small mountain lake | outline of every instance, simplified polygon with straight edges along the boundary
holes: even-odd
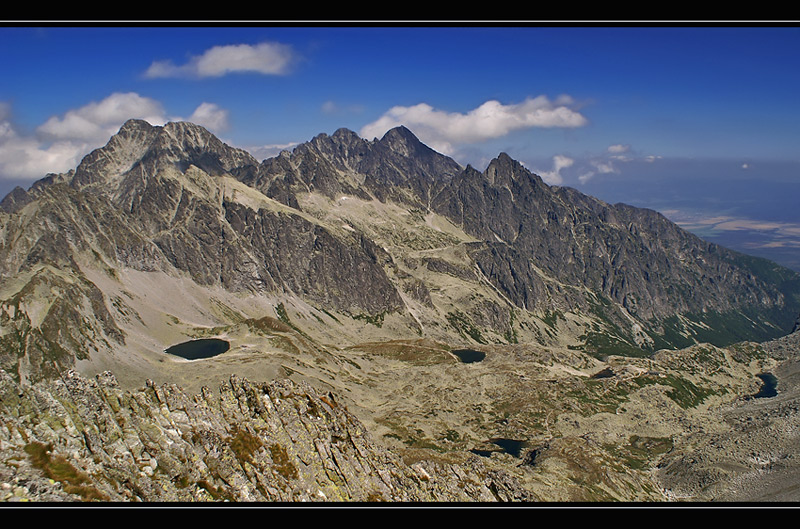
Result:
[[[457,356],[462,363],[473,363],[482,361],[486,356],[485,352],[468,349],[458,349],[451,352]]]
[[[167,348],[164,352],[190,360],[209,358],[219,355],[225,352],[231,347],[228,341],[216,338],[209,338],[205,339],[198,339],[180,343]]]
[[[772,373],[762,373],[762,374],[755,375],[762,380],[763,384],[759,392],[752,396],[754,398],[765,398],[777,396],[777,386],[778,380]]]
[[[494,438],[489,441],[500,448],[499,450],[490,450],[472,449],[471,452],[483,457],[490,457],[493,452],[504,452],[517,458],[521,457],[522,449],[528,446],[526,441],[503,438]]]

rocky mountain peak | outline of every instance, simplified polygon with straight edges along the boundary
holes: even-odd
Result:
[[[512,182],[521,180],[538,185],[546,186],[540,177],[526,168],[519,162],[503,151],[489,163],[484,173],[485,178],[493,185],[502,186],[509,186]]]
[[[404,126],[398,126],[387,131],[382,138],[378,141],[378,145],[388,148],[395,152],[404,156],[430,156],[437,153],[432,149],[420,141],[409,129]]]
[[[162,127],[153,126],[143,120],[128,120],[120,129],[118,133],[112,136],[106,145],[91,152],[83,159],[76,169],[72,182],[73,187],[77,188],[114,178],[131,169],[134,164],[142,158],[154,142]]]
[[[117,134],[111,137],[105,146],[94,150],[81,161],[72,180],[72,186],[77,188],[101,182],[109,185],[138,167],[137,173],[141,176],[156,174],[160,167],[174,166],[183,172],[192,164],[211,174],[220,174],[245,165],[256,165],[257,161],[246,151],[228,146],[204,127],[188,122],[170,122],[162,126],[154,126],[143,120],[131,119],[124,123]]]
[[[121,127],[118,134],[123,135],[128,135],[132,133],[142,132],[142,131],[146,132],[151,130],[156,127],[145,120],[133,118],[126,121]]]
[[[387,141],[400,141],[412,143],[420,143],[419,139],[415,136],[413,132],[404,125],[400,125],[390,129],[383,135],[382,140]]]
[[[339,142],[350,143],[358,143],[363,141],[355,132],[349,129],[345,128],[339,128],[333,133],[331,137],[335,140]]]
[[[183,170],[190,165],[194,165],[204,170],[210,174],[218,174],[228,172],[237,167],[245,165],[254,165],[258,163],[255,158],[244,150],[231,147],[224,143],[204,127],[187,122],[170,122],[165,125],[154,146],[156,150],[155,154],[162,157],[173,163]]]
[[[331,135],[323,133],[316,136],[308,143],[300,145],[295,149],[300,156],[308,155],[309,148],[320,155],[328,162],[341,169],[346,169],[354,167],[366,153],[368,148],[367,143],[354,132],[345,128],[340,128]]]
[[[30,197],[26,190],[20,186],[15,186],[15,188],[4,197],[0,203],[0,210],[10,213],[17,211],[30,201]]]
[[[456,161],[427,147],[406,127],[398,127],[389,131],[379,140],[366,141],[349,129],[340,128],[331,135],[323,133],[316,136],[310,141],[299,145],[292,151],[264,161],[256,172],[245,175],[240,179],[285,204],[297,203],[292,198],[293,193],[301,193],[311,189],[332,198],[342,194],[352,195],[367,199],[371,197],[383,201],[392,199],[410,203],[422,199],[425,204],[438,188],[463,170]]]

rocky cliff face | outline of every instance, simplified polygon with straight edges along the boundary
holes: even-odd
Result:
[[[425,147],[402,126],[372,143],[360,139],[351,132],[341,130],[330,137],[322,135],[274,161],[263,162],[259,175],[249,182],[268,193],[271,189],[292,190],[293,198],[285,203],[298,204],[297,195],[317,190],[333,199],[345,195],[384,201],[395,201],[443,216],[479,242],[468,247],[470,260],[516,308],[534,312],[559,311],[599,312],[616,327],[625,327],[626,341],[635,342],[628,328],[632,319],[644,328],[648,343],[660,346],[677,345],[665,332],[690,336],[706,325],[715,329],[701,338],[721,341],[738,327],[746,330],[728,339],[769,338],[788,331],[798,309],[797,274],[708,243],[680,229],[658,213],[620,204],[612,206],[568,188],[551,187],[504,153],[490,163],[485,171],[459,167],[451,160]],[[691,322],[688,327],[669,320],[679,313]],[[722,315],[712,322],[708,314]],[[692,342],[680,338],[680,346]]]
[[[550,285],[554,283],[585,289],[597,296],[605,297],[641,321],[660,319],[678,313],[736,310],[755,303],[766,309],[786,304],[786,300],[779,287],[753,275],[753,271],[737,263],[735,253],[703,241],[679,228],[657,213],[620,204],[612,206],[567,188],[552,188],[506,155],[501,155],[482,173],[468,169],[445,186],[433,203],[433,209],[452,219],[485,243],[474,251],[479,266],[516,305],[530,310],[552,306],[569,309],[577,302],[586,302],[573,294],[560,293]],[[512,278],[508,270],[514,270],[517,276]]]

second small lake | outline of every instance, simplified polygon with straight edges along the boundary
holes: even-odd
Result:
[[[777,385],[778,381],[776,377],[770,373],[762,373],[762,374],[755,375],[762,380],[763,384],[759,392],[754,395],[753,394],[753,398],[764,398],[773,397],[777,395]]]
[[[216,338],[209,338],[203,339],[192,340],[174,345],[165,350],[166,353],[174,355],[190,360],[209,358],[219,355],[225,352],[231,347],[228,341]]]
[[[468,349],[458,349],[451,352],[457,356],[462,363],[473,363],[482,361],[486,356],[485,352]]]
[[[484,457],[490,457],[493,452],[504,452],[516,458],[521,457],[523,449],[528,446],[526,441],[503,438],[493,438],[489,441],[500,448],[497,450],[491,450],[473,449],[471,452]]]

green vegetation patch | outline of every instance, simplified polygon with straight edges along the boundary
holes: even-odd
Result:
[[[610,355],[615,355],[633,357],[644,357],[649,356],[649,353],[614,334],[603,332],[590,331],[586,334],[579,337],[584,341],[583,349],[586,353],[591,355],[598,359],[602,359]]]
[[[386,313],[382,312],[374,315],[365,314],[361,314],[353,315],[352,318],[356,320],[363,321],[376,326],[376,327],[381,328],[383,324]]]
[[[710,343],[719,347],[726,347],[739,342],[748,341],[761,342],[777,338],[786,334],[790,331],[798,313],[782,307],[758,309],[745,308],[740,312],[720,312],[712,311],[696,314],[689,313],[667,318],[662,323],[663,335],[650,334],[655,342],[655,348],[684,348],[697,343]]]
[[[244,322],[252,332],[263,334],[270,334],[274,332],[290,332],[293,330],[288,320],[285,310],[281,304],[282,311],[278,314],[282,313],[285,319],[285,322],[282,318],[281,320],[267,316],[257,319],[248,319]]]
[[[696,407],[701,404],[707,397],[716,393],[714,390],[697,386],[688,380],[671,375],[667,375],[662,381],[674,388],[666,393],[676,404],[685,409]]]
[[[301,329],[291,322],[286,309],[283,303],[279,303],[275,308],[276,314],[281,322],[305,338],[310,340],[310,337]],[[262,322],[262,325],[269,325],[268,321],[266,322]],[[287,332],[285,331],[278,331],[281,332]]]
[[[580,407],[580,413],[586,416],[602,412],[615,413],[621,404],[628,400],[630,394],[646,386],[655,385],[663,385],[670,388],[667,392],[667,396],[682,408],[687,409],[695,407],[703,403],[708,396],[719,393],[717,390],[699,386],[686,379],[671,374],[666,376],[650,374],[644,374],[636,377],[616,380],[612,384],[610,379],[591,379],[567,389],[563,394]]]
[[[541,318],[543,322],[553,329],[556,329],[559,319],[566,321],[562,311],[556,310],[553,311],[545,311]]]
[[[687,379],[670,374],[669,375],[653,376],[641,376],[632,380],[641,387],[654,384],[658,384],[667,386],[671,388],[667,393],[667,396],[682,408],[686,409],[695,407],[703,403],[707,397],[719,393],[714,389],[698,386]]]
[[[602,380],[588,380],[580,387],[574,387],[566,392],[565,396],[569,398],[582,407],[580,411],[583,415],[587,416],[602,412],[615,413],[620,404],[628,400],[629,394],[638,388],[625,381],[621,381],[616,384],[610,384]]]
[[[433,365],[457,362],[448,352],[446,346],[428,341],[420,342],[397,340],[395,341],[363,343],[350,348],[353,349],[421,366]]]
[[[486,344],[487,342],[483,337],[481,331],[476,327],[474,325],[466,315],[460,311],[456,310],[456,311],[447,313],[446,316],[447,321],[465,338],[469,338],[481,344]]]
[[[641,437],[633,434],[629,439],[628,443],[624,445],[605,445],[604,448],[618,460],[628,467],[635,470],[646,470],[654,460],[661,455],[670,451],[673,447],[673,442],[671,438],[667,437]]]
[[[285,307],[283,303],[279,303],[275,308],[276,313],[280,321],[284,323],[289,326],[293,326],[289,318]]]
[[[634,342],[631,336],[618,325],[610,315],[614,310],[614,304],[604,296],[596,296],[595,300],[589,297],[589,311],[597,317],[598,322],[594,324],[592,330],[579,337],[584,343],[582,348],[587,353],[599,359],[612,355],[635,357],[646,357],[652,353],[643,349]],[[556,312],[552,317],[543,321],[555,324],[560,314]]]
[[[768,354],[760,344],[749,342],[741,342],[728,347],[731,357],[737,362],[744,363],[748,363],[753,360],[761,360],[767,358]]]
[[[512,309],[509,314],[509,325],[503,335],[508,344],[514,344],[519,343],[517,331],[514,327],[516,316],[516,312]]]

